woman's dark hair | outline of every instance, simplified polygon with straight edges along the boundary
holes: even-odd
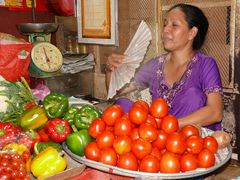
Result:
[[[207,19],[202,10],[195,6],[187,4],[184,4],[180,3],[182,4],[177,4],[172,7],[168,10],[168,12],[176,8],[179,8],[185,15],[186,20],[189,26],[189,28],[196,27],[198,30],[198,32],[193,42],[193,49],[196,50],[200,49],[202,46],[204,42],[208,29],[209,24]]]

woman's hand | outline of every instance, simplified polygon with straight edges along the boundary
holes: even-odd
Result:
[[[124,62],[125,56],[126,55],[115,54],[111,54],[108,58],[106,64],[106,72],[111,72]]]

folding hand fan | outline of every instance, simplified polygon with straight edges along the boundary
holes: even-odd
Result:
[[[117,68],[113,71],[111,76],[108,93],[108,99],[113,97],[116,93],[116,91],[122,88],[125,84],[130,82],[130,81],[133,77],[135,73],[136,68],[138,68],[144,57],[147,51],[147,49],[149,45],[152,38],[150,29],[144,21],[141,21],[141,22],[137,30],[128,47],[123,54],[127,56],[126,57],[123,63]]]

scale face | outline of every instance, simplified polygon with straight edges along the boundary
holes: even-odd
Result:
[[[31,52],[31,57],[32,61],[36,67],[45,72],[49,72],[49,73],[58,71],[61,67],[63,63],[63,59],[62,55],[60,51],[57,47],[50,43],[46,42],[40,42],[36,44],[35,44]]]

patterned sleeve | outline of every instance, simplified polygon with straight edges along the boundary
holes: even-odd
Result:
[[[134,77],[134,78],[133,82],[135,86],[139,89],[143,89],[148,88],[157,70],[158,64],[158,57],[157,57],[150,60],[146,63],[140,67],[140,68],[136,73]]]
[[[203,65],[202,64],[202,68],[203,66],[201,79],[202,83],[202,88],[205,93],[205,94],[214,93],[212,92],[217,92],[221,94],[223,93],[222,86],[221,78],[220,73],[216,62],[213,58],[207,57],[209,58],[206,58]]]

